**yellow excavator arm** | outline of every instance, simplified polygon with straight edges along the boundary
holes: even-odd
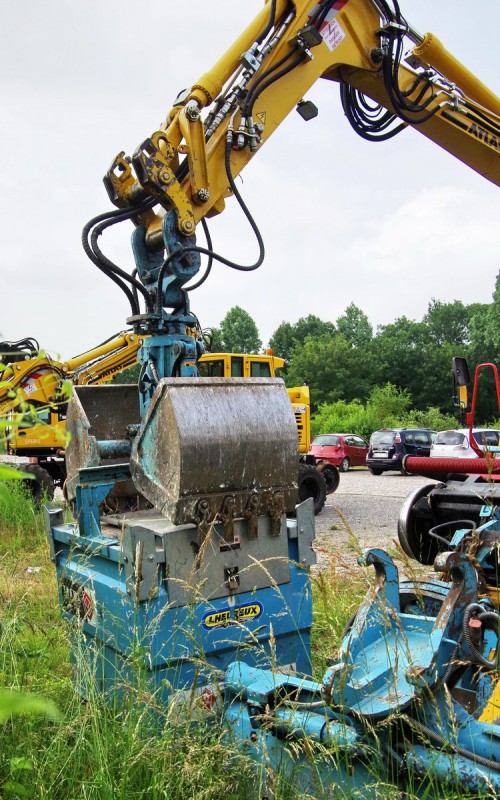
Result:
[[[7,429],[10,449],[21,455],[29,455],[29,451],[35,449],[63,449],[65,442],[65,408],[70,395],[64,388],[73,384],[98,384],[111,380],[113,376],[136,363],[138,352],[143,340],[134,333],[123,332],[98,346],[64,362],[55,360],[41,352],[19,360],[14,357],[10,362],[5,355],[3,364],[0,352],[0,416],[11,423],[15,422],[11,430]]]
[[[71,359],[60,361],[51,358],[42,352],[25,359],[2,365],[2,356],[0,352],[0,415],[6,413],[24,401],[48,404],[56,402],[63,381],[68,380],[75,384],[98,384],[112,379],[113,375],[136,363],[138,350],[142,343],[142,338],[133,333],[122,332],[104,343]]]
[[[500,99],[453,57],[433,34],[419,35],[403,17],[397,4],[379,0],[322,0],[268,0],[256,18],[230,47],[217,63],[175,102],[163,126],[140,145],[130,159],[120,152],[104,180],[109,195],[118,208],[139,207],[133,222],[144,227],[146,245],[152,249],[161,244],[163,214],[139,204],[151,197],[167,211],[175,211],[178,233],[190,236],[200,220],[222,212],[226,197],[234,192],[232,180],[258,151],[295,106],[305,119],[315,115],[315,109],[301,98],[320,77],[340,84],[343,108],[352,126],[366,139],[386,138],[409,124],[495,184],[500,185]]]

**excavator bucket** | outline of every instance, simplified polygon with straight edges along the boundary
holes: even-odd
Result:
[[[265,513],[277,519],[284,511],[293,511],[296,502],[297,460],[297,432],[294,415],[284,384],[280,379],[168,378],[160,382],[147,411],[139,425],[139,408],[137,386],[77,387],[68,412],[68,428],[71,438],[67,451],[68,477],[68,496],[75,495],[79,469],[117,464],[129,459],[134,494],[140,494],[174,524],[208,523],[217,517],[225,520]]]
[[[217,513],[240,517],[250,513],[252,503],[259,507],[259,514],[294,509],[296,497],[297,459],[297,432],[293,413],[284,384],[280,379],[170,378],[161,381],[145,416],[133,446],[131,462],[132,477],[137,488],[151,503],[176,524],[203,518],[213,519]]]
[[[74,499],[77,486],[79,482],[79,470],[83,468],[103,466],[121,463],[128,460],[130,449],[130,441],[126,426],[139,424],[140,418],[139,399],[137,385],[123,385],[81,386],[74,387],[72,400],[68,407],[66,428],[69,438],[65,453],[67,473],[66,492],[68,499]],[[113,452],[110,446],[110,442],[121,443],[121,451],[116,444]],[[129,481],[127,491],[134,492],[133,487]]]

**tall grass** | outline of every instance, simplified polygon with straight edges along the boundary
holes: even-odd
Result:
[[[86,664],[85,644],[76,671],[89,676],[85,703],[74,687],[67,626],[61,619],[54,566],[50,561],[40,512],[36,512],[24,490],[14,483],[7,502],[0,504],[0,689],[11,689],[49,700],[58,708],[58,719],[24,714],[0,722],[0,799],[7,800],[173,800],[191,798],[202,800],[244,800],[255,795],[255,774],[242,746],[229,743],[221,726],[204,727],[179,718],[175,705],[162,710],[165,722],[160,733],[147,710],[158,702],[144,683],[139,702],[137,688],[120,708],[109,708],[93,687],[92,668]],[[346,576],[332,557],[324,570],[313,578],[314,607],[313,654],[315,678],[321,679],[327,658],[333,655],[345,627],[365,592],[366,580]],[[297,769],[301,770],[301,759],[312,767],[322,759],[335,770],[336,753],[307,742],[289,745],[297,748]],[[273,800],[303,800],[306,796],[285,774],[271,774]],[[346,798],[344,794],[320,783],[309,798]],[[395,798],[400,796],[396,787],[378,785],[378,798]],[[73,658],[79,648],[72,647]]]

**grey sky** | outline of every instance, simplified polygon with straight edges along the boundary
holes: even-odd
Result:
[[[182,4],[166,0],[27,0],[21,4],[3,3],[0,12],[2,36],[0,79],[3,112],[0,121],[2,231],[0,249],[2,295],[0,333],[5,340],[33,336],[52,354],[68,357],[91,347],[125,327],[128,305],[124,295],[87,260],[80,243],[80,231],[89,218],[111,207],[100,179],[118,151],[130,153],[159,125],[177,93],[209,69],[262,6],[262,0],[183,0]],[[420,320],[432,296],[442,301],[490,302],[499,263],[500,195],[495,187],[411,129],[385,144],[368,144],[354,133],[343,116],[337,86],[320,82],[307,95],[319,106],[319,118],[306,124],[293,112],[242,174],[239,187],[263,234],[267,256],[261,269],[246,275],[217,265],[205,285],[191,295],[191,304],[203,327],[218,325],[231,306],[240,305],[254,317],[265,343],[283,319],[292,322],[309,313],[334,321],[352,301],[363,309],[374,326],[391,322],[399,315]],[[497,54],[500,6],[496,0],[479,0],[473,6],[464,0],[400,0],[401,11],[420,32],[433,31],[456,56],[494,91],[500,92]],[[235,203],[229,202],[227,210],[210,224],[215,250],[243,264],[255,261],[257,244]],[[121,225],[118,234],[102,238],[103,250],[124,268],[132,269],[131,226]]]

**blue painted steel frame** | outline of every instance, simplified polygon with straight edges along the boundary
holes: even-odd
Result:
[[[302,672],[310,673],[310,630],[312,623],[312,601],[309,570],[298,563],[297,540],[289,539],[290,582],[251,592],[242,593],[230,600],[226,597],[175,608],[169,606],[165,564],[159,565],[150,600],[138,603],[128,594],[120,540],[102,536],[82,536],[75,524],[56,524],[50,529],[49,538],[55,561],[63,616],[83,632],[83,645],[73,636],[73,661],[94,674],[95,682],[87,691],[96,690],[116,699],[123,695],[123,687],[131,682],[139,664],[150,689],[159,692],[158,701],[165,704],[173,690],[193,688],[220,680],[229,664],[240,657],[252,665],[270,669],[291,665]],[[206,625],[207,614],[223,613],[231,608],[230,623],[211,628]],[[236,621],[236,608],[258,605],[263,609],[259,616]],[[93,614],[74,602],[75,595],[86,592]],[[91,648],[83,660],[88,663],[80,664],[85,647]],[[78,684],[84,693],[83,682],[80,678]]]

